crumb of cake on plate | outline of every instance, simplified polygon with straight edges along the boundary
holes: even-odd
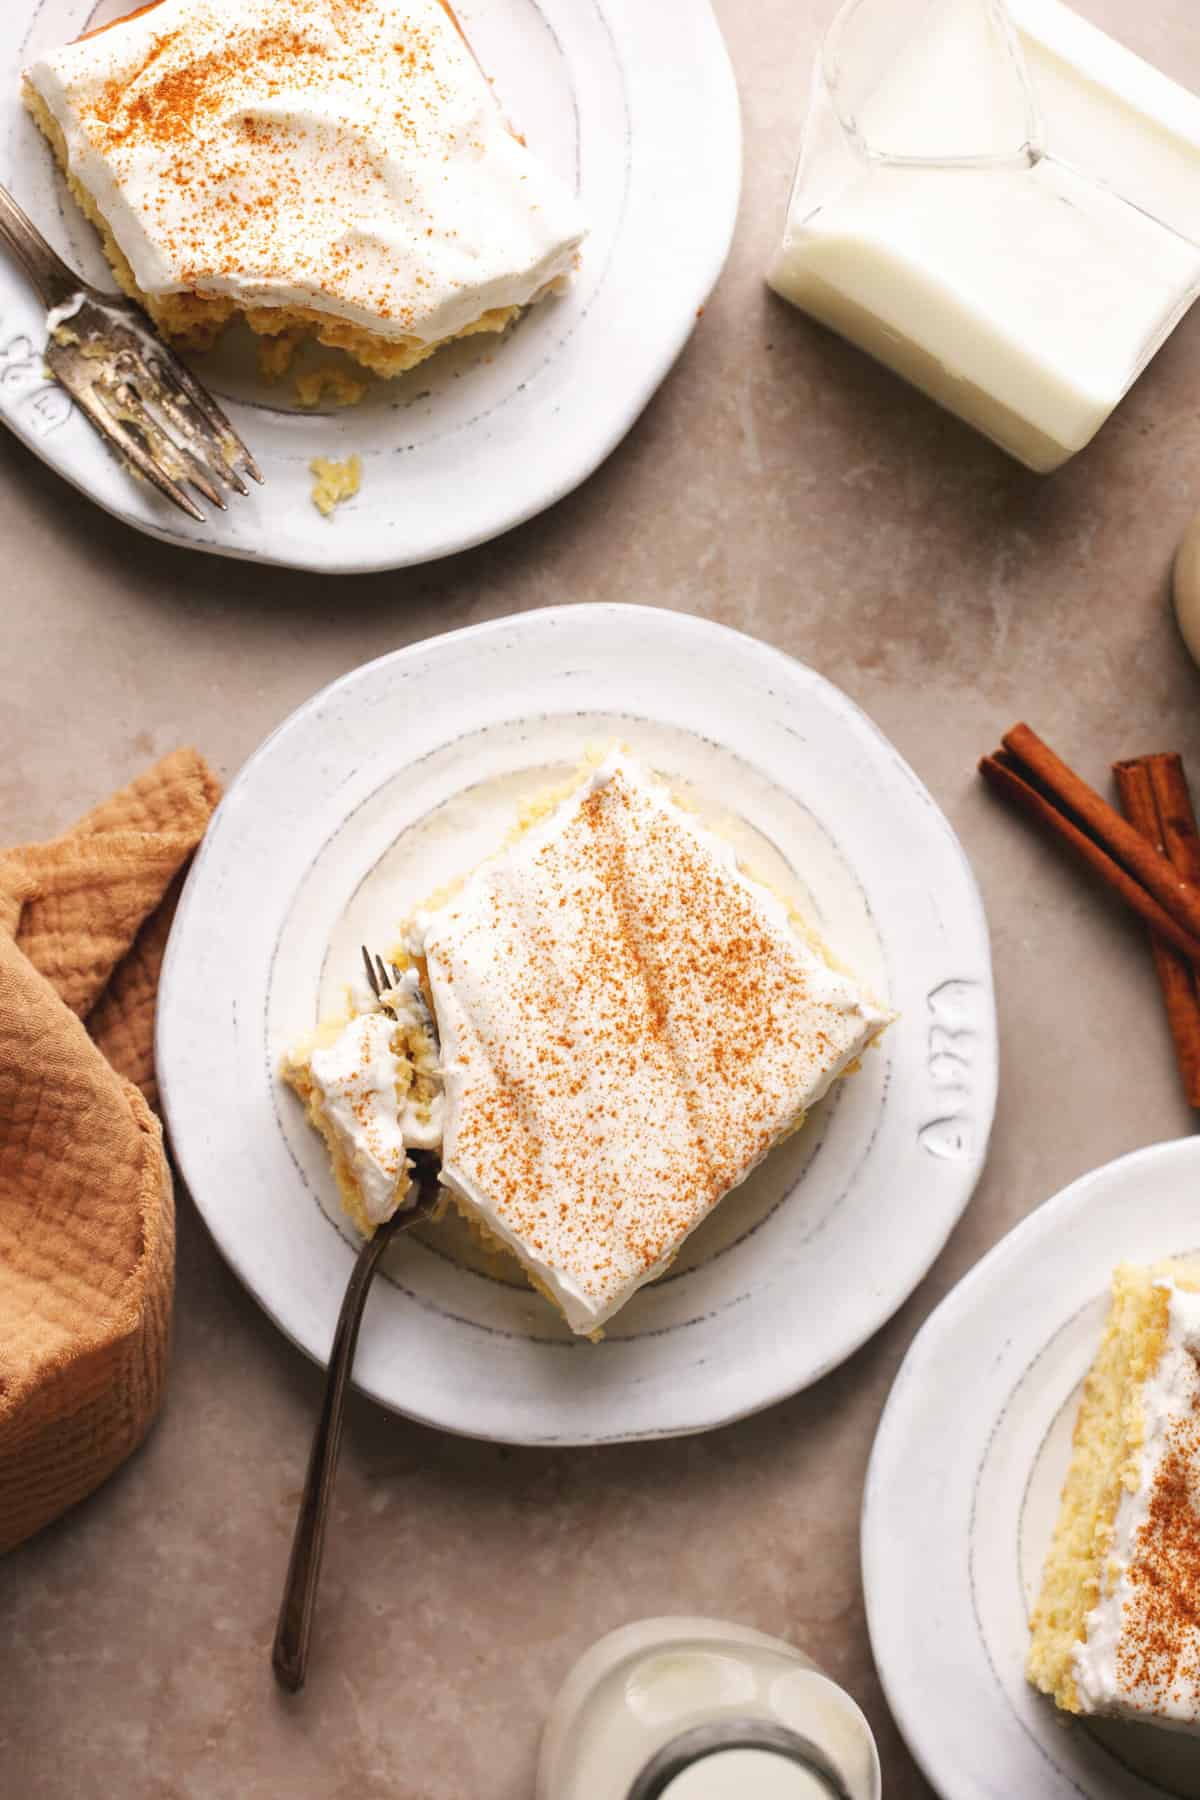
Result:
[[[777,895],[742,869],[731,849],[629,755],[616,751],[542,806],[531,809],[506,843],[461,882],[417,912],[406,931],[404,950],[436,1025],[442,1083],[442,1182],[483,1241],[505,1248],[576,1333],[595,1336],[642,1285],[665,1273],[685,1239],[803,1118],[885,1027],[891,1016],[823,952]]]
[[[1114,1272],[1108,1324],[1084,1386],[1056,1529],[1033,1619],[1027,1670],[1030,1681],[1068,1713],[1113,1716],[1200,1734],[1200,1265],[1183,1263],[1152,1269],[1123,1265]]]
[[[237,317],[277,346],[269,366],[280,374],[303,336],[343,349],[380,376],[399,375],[454,338],[502,330],[524,307],[565,286],[586,229],[572,194],[511,129],[448,3],[431,0],[158,0],[35,61],[25,73],[24,99],[66,172],[74,195],[96,226],[121,287],[144,305],[165,335],[192,348],[206,348]]]
[[[314,505],[327,518],[331,517],[337,506],[356,495],[361,487],[361,458],[355,454],[342,461],[318,457],[311,460],[309,467],[315,479],[310,496]]]
[[[323,365],[314,369],[298,374],[293,383],[298,403],[305,408],[316,408],[326,397],[335,407],[347,407],[359,404],[367,393],[367,384],[336,365]]]

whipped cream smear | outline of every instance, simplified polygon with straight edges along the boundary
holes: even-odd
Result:
[[[185,291],[232,298],[244,307],[305,306],[352,322],[384,337],[434,342],[454,335],[491,309],[523,306],[569,275],[586,227],[572,193],[514,135],[451,12],[438,0],[160,0],[159,4],[38,60],[26,73],[65,135],[71,170],[92,194],[144,292],[155,297]]]
[[[1142,1390],[1144,1434],[1134,1491],[1123,1491],[1114,1524],[1109,1580],[1098,1604],[1087,1616],[1085,1638],[1074,1651],[1073,1674],[1084,1711],[1145,1720],[1200,1736],[1200,1294],[1164,1282],[1170,1289],[1169,1332],[1159,1363]]]

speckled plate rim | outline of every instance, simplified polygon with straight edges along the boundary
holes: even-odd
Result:
[[[1186,1138],[1135,1150],[1076,1179],[1024,1219],[969,1271],[928,1318],[906,1355],[884,1409],[872,1451],[864,1493],[861,1536],[863,1585],[873,1654],[890,1709],[927,1780],[949,1800],[1169,1800],[1172,1790],[1144,1777],[1080,1726],[1070,1726],[1023,1679],[1024,1634],[1013,1646],[1012,1666],[999,1667],[980,1611],[995,1612],[980,1588],[980,1571],[1004,1557],[1019,1588],[1019,1517],[997,1516],[990,1499],[997,1491],[988,1465],[1006,1454],[1013,1413],[1030,1415],[1021,1431],[1035,1451],[1073,1415],[1073,1396],[1098,1342],[1111,1270],[1122,1260],[1149,1263],[1200,1247],[1200,1139]],[[1007,1478],[1025,1506],[1034,1458]],[[1063,1337],[1078,1330],[1079,1342],[1063,1350]]]
[[[165,958],[159,1003],[156,1064],[176,1163],[221,1252],[280,1328],[315,1361],[323,1362],[353,1253],[333,1232],[299,1299],[280,1275],[270,1236],[249,1220],[264,1200],[243,1168],[274,1104],[260,1047],[243,1065],[252,1094],[235,1085],[226,1096],[232,1140],[211,1119],[231,1041],[255,1003],[242,1001],[233,964],[256,953],[226,926],[245,877],[238,861],[253,853],[264,871],[274,867],[272,843],[254,845],[267,820],[271,783],[294,769],[298,745],[324,743],[324,774],[347,809],[373,721],[414,712],[421,682],[442,675],[440,690],[455,689],[465,731],[477,726],[476,705],[506,706],[496,676],[498,659],[556,670],[531,677],[540,700],[517,717],[570,713],[589,681],[635,671],[656,705],[690,708],[697,735],[713,727],[713,693],[727,701],[718,728],[732,746],[775,732],[788,779],[798,756],[830,771],[856,767],[859,841],[876,846],[875,894],[882,868],[910,986],[891,998],[907,1004],[912,1030],[889,1035],[885,1106],[868,1133],[866,1172],[853,1176],[866,1216],[891,1218],[896,1228],[840,1245],[841,1281],[818,1287],[831,1301],[803,1315],[807,1334],[796,1331],[794,1289],[765,1303],[766,1289],[791,1275],[764,1272],[762,1304],[731,1325],[740,1359],[701,1315],[688,1331],[643,1333],[635,1354],[617,1340],[550,1348],[625,1359],[612,1392],[590,1366],[565,1390],[535,1338],[510,1348],[487,1338],[465,1344],[461,1367],[438,1369],[438,1356],[458,1356],[459,1344],[414,1296],[368,1315],[357,1368],[358,1386],[381,1404],[445,1430],[511,1443],[586,1444],[686,1434],[727,1424],[797,1392],[845,1359],[891,1315],[927,1271],[968,1202],[985,1158],[997,1091],[997,1041],[987,927],[978,890],[959,841],[933,799],[891,744],[846,696],[811,669],[755,639],[688,615],[625,605],[586,605],[526,613],[424,641],[355,670],[306,702],[266,740],[233,781],[190,873]],[[489,1407],[477,1389],[506,1376],[479,1359],[511,1356],[511,1389]],[[355,698],[367,701],[354,743],[328,728]],[[273,898],[246,931],[270,953],[272,918],[285,902]],[[457,684],[487,667],[477,693],[457,696]],[[387,751],[401,768],[417,755],[397,743]],[[830,1232],[821,1227],[819,1256],[828,1257]]]
[[[736,223],[741,183],[741,114],[732,66],[708,0],[523,0],[537,17],[576,91],[603,86],[584,55],[570,62],[570,9],[585,9],[612,56],[596,115],[625,167],[620,217],[595,251],[599,264],[569,297],[532,310],[519,330],[536,334],[538,351],[500,397],[451,430],[452,454],[434,431],[427,475],[412,460],[427,448],[406,446],[404,413],[385,412],[378,443],[351,411],[310,418],[272,411],[226,402],[263,467],[267,485],[204,524],[193,524],[126,475],[44,370],[39,348],[43,316],[31,289],[8,257],[0,252],[0,420],[81,494],[130,526],[162,541],[221,556],[336,574],[415,566],[485,542],[547,509],[587,478],[625,436],[679,356],[724,265]],[[64,13],[63,41],[88,24],[95,0],[12,0],[0,60],[0,177],[62,249],[67,235],[29,190],[44,183],[48,151],[19,103],[20,72],[34,23],[51,6]],[[308,455],[345,456],[357,449],[367,458],[361,493],[331,521],[321,519],[309,502]],[[368,459],[403,450],[397,473]],[[88,274],[104,284],[104,264],[96,246]],[[393,480],[413,486],[403,506],[393,497]],[[302,458],[293,444],[298,426],[310,430]],[[493,56],[491,71],[503,85],[507,72]],[[620,83],[620,102],[607,86],[610,76]]]

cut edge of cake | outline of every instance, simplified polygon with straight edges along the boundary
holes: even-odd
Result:
[[[1074,1674],[1075,1653],[1087,1640],[1087,1620],[1095,1605],[1114,1591],[1120,1573],[1112,1557],[1121,1496],[1138,1492],[1141,1481],[1140,1454],[1146,1437],[1142,1393],[1160,1365],[1169,1335],[1171,1288],[1200,1293],[1200,1261],[1183,1258],[1149,1267],[1121,1264],[1113,1273],[1110,1305],[1102,1340],[1086,1376],[1072,1439],[1072,1457],[1061,1495],[1052,1544],[1045,1561],[1038,1599],[1030,1620],[1031,1641],[1026,1663],[1027,1680],[1066,1713],[1078,1715],[1089,1711],[1081,1699]]]

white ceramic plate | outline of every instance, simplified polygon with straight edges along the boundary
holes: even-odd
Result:
[[[623,740],[696,801],[766,877],[798,898],[825,937],[903,1014],[878,1051],[694,1234],[668,1278],[636,1295],[598,1347],[571,1337],[552,1309],[505,1266],[493,1267],[447,1226],[390,1250],[390,1277],[368,1309],[356,1372],[360,1385],[383,1403],[454,1431],[515,1442],[589,1442],[703,1430],[766,1405],[818,1378],[872,1333],[918,1282],[968,1200],[986,1149],[996,1082],[995,1024],[986,928],[973,879],[947,820],[896,753],[845,697],[810,670],[755,641],[682,614],[608,605],[537,612],[432,640],[363,667],[306,703],[254,755],[226,796],[189,880],[163,973],[157,1054],[170,1133],[184,1176],[220,1247],[273,1318],[312,1357],[324,1358],[354,1251],[337,1211],[324,1151],[276,1074],[281,1051],[337,1003],[363,943],[386,946],[409,909],[497,845],[521,801],[568,773],[588,746]]]
[[[938,1791],[949,1800],[1140,1800],[1200,1796],[1200,1762],[1194,1745],[1148,1726],[1068,1723],[1022,1679],[1029,1619],[1057,1511],[1082,1381],[1101,1337],[1111,1271],[1122,1260],[1146,1263],[1200,1249],[1200,1140],[1186,1139],[1137,1152],[1083,1177],[1031,1215],[974,1268],[928,1320],[907,1355],[883,1416],[868,1473],[863,1522],[864,1587],[873,1649],[890,1705],[913,1753]]]
[[[317,416],[289,409],[287,382],[268,388],[255,378],[253,340],[235,333],[194,366],[224,400],[264,470],[266,487],[196,527],[126,475],[42,369],[45,318],[12,261],[0,253],[0,415],[37,454],[107,510],[150,534],[220,554],[329,571],[356,571],[418,563],[488,539],[544,509],[584,480],[629,429],[682,348],[725,260],[737,211],[741,148],[737,95],[727,55],[707,0],[456,0],[457,11],[507,110],[540,155],[576,186],[592,227],[570,295],[532,309],[504,339],[471,338],[394,383],[376,382],[362,405]],[[6,0],[0,62],[0,178],[64,255],[93,280],[111,285],[94,232],[72,202],[39,133],[19,103],[20,70],[38,53],[132,9],[132,0]],[[361,493],[327,521],[310,505],[310,458],[356,453],[364,460]]]

